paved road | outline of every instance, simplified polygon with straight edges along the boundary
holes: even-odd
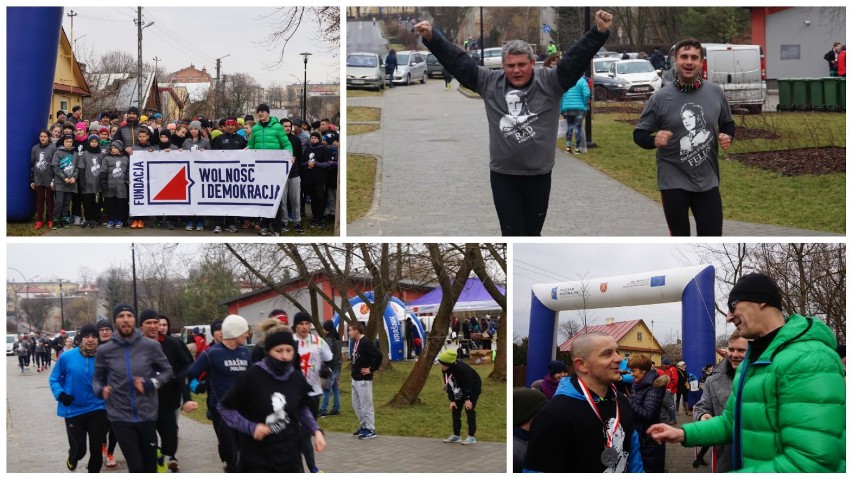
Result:
[[[317,456],[317,462],[324,472],[441,472],[446,473],[479,472],[506,472],[507,443],[480,442],[472,446],[444,444],[439,439],[389,436],[381,436],[369,441],[361,441],[345,433],[329,433],[327,450]],[[48,385],[48,372],[39,373],[32,369],[22,374],[17,366],[17,358],[11,356],[7,358],[6,377],[6,409],[7,427],[6,472],[51,473],[66,472],[65,463],[68,445],[63,420],[56,416],[56,404]],[[195,473],[222,472],[216,451],[215,435],[211,427],[183,416],[180,420],[180,443],[178,453],[182,472]],[[116,451],[117,468],[104,468],[103,472],[127,472],[125,461],[118,447]],[[76,472],[84,472],[88,456],[79,465]]]
[[[348,98],[348,105],[382,108],[381,129],[372,133],[347,137],[347,153],[371,154],[378,157],[376,198],[367,216],[347,225],[347,234],[355,236],[391,235],[406,236],[483,236],[500,234],[490,189],[488,163],[488,137],[483,101],[462,95],[455,87],[448,91],[444,89],[442,80],[430,80],[425,85],[417,84],[386,90],[383,96]],[[547,236],[668,236],[661,205],[562,151],[557,151],[548,216],[542,233]],[[726,236],[807,236],[836,234],[726,220],[723,227]]]
[[[382,35],[382,31],[378,22],[374,25],[372,21],[359,21],[357,22],[347,22],[347,52],[365,52],[378,53],[383,59],[387,52],[387,41]]]

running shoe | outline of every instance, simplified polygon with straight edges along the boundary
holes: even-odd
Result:
[[[221,226],[216,225],[213,231],[214,234],[218,234],[222,232],[222,230]]]
[[[67,467],[69,471],[73,471],[76,469],[77,465],[77,461],[71,458],[70,454],[66,460],[66,467]]]
[[[35,229],[37,230],[42,228],[43,224],[41,221],[37,221],[35,224]]]
[[[175,456],[171,456],[168,461],[168,469],[173,472],[175,473],[179,472],[179,468],[178,461]]]
[[[466,445],[474,444],[477,442],[476,441],[475,437],[471,436],[467,436],[464,440],[461,441],[461,444]]]
[[[375,431],[370,429],[366,429],[360,436],[359,434],[359,439],[363,440],[366,439],[371,439],[377,437],[377,435]]]
[[[117,229],[119,229],[123,228],[123,222],[121,221],[117,221],[115,225],[116,230]]]
[[[107,459],[105,463],[107,467],[115,467],[117,464],[113,454],[107,454]]]
[[[445,443],[458,443],[462,442],[461,436],[457,435],[450,435],[450,436],[442,441]]]
[[[131,223],[130,227],[131,229],[135,229],[138,228],[138,220],[135,220]]]

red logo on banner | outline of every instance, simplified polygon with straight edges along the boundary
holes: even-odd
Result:
[[[607,291],[608,287],[608,283],[601,283],[599,288],[601,293],[605,293]]]
[[[190,183],[187,177],[187,169],[185,165],[166,185],[153,199],[153,201],[186,201],[188,198],[188,186]]]
[[[369,314],[369,307],[367,304],[363,303],[361,303],[360,306],[360,314]]]

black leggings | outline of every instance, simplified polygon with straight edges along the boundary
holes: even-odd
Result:
[[[463,409],[465,412],[467,417],[468,433],[469,436],[475,436],[476,432],[476,413],[475,409],[478,398],[472,398],[471,401],[473,407],[469,410],[465,409],[464,405],[464,401],[455,401],[456,408],[452,410],[452,415],[453,435],[460,436],[462,424],[461,421],[461,416]]]
[[[161,451],[164,457],[175,457],[178,446],[178,424],[177,413],[175,409],[158,409],[158,418],[156,424],[156,428],[160,438]]]
[[[86,455],[87,435],[89,440],[88,449],[90,456],[87,469],[89,473],[99,473],[102,467],[103,461],[101,448],[108,424],[105,410],[97,410],[85,414],[65,419],[67,433],[69,444],[69,457],[73,458],[75,462],[80,460]]]
[[[503,236],[540,236],[547,212],[551,186],[551,173],[540,175],[509,175],[491,171],[490,175],[493,198]]]
[[[723,220],[721,196],[718,187],[704,192],[692,192],[680,189],[661,190],[662,205],[671,236],[691,236],[688,211],[691,209],[694,217],[698,236],[721,236]]]
[[[82,199],[83,208],[85,215],[85,221],[97,221],[99,218],[99,212],[96,206],[96,193],[84,193],[80,195]]]
[[[325,190],[325,184],[308,184],[302,183],[301,187],[304,194],[309,195],[311,199],[312,222],[319,222],[323,220],[326,205]]]
[[[300,427],[301,445],[301,451],[309,471],[310,470],[317,466],[316,465],[313,446],[311,439],[314,436],[309,432],[307,427]],[[310,408],[311,412],[316,420],[321,396],[317,395],[318,396],[309,396]]]
[[[110,425],[116,436],[119,445],[128,465],[128,469],[130,473],[143,472],[157,473],[157,437],[155,420],[134,423],[126,422],[111,422]]]

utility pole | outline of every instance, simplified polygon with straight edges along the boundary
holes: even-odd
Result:
[[[74,36],[73,29],[74,21],[74,17],[78,16],[79,15],[72,10],[70,10],[68,14],[65,15],[71,19],[70,22],[70,38],[73,42]],[[72,47],[73,49],[73,44]]]
[[[137,28],[138,55],[137,62],[137,87],[138,91],[137,98],[137,106],[140,111],[140,116],[143,112],[142,98],[143,100],[142,85],[142,30],[143,26],[142,15],[142,7],[137,7],[137,18],[136,22]]]
[[[225,97],[226,99],[225,92],[227,83],[227,79],[228,75],[223,73],[222,77],[221,94],[221,101],[220,105],[223,106],[226,111],[223,113],[228,114],[227,107],[225,104]],[[217,112],[217,118],[222,117],[221,112]]]
[[[154,57],[153,60],[154,62],[155,60],[155,67],[154,72],[156,73],[158,70],[158,65],[159,61],[163,61],[163,59],[159,59],[158,57]]]
[[[221,65],[221,60],[231,55],[229,54],[222,56],[216,59],[216,81],[214,99],[214,117],[218,117],[219,109],[219,96]]]
[[[142,30],[151,26],[156,22],[146,24],[142,20],[142,7],[137,7],[137,17],[134,21],[137,27],[138,56],[137,57],[137,106],[140,111],[140,116],[144,113],[143,96],[143,83],[142,76],[143,72],[142,49]]]
[[[59,293],[60,301],[61,323],[61,329],[66,329],[66,326],[64,314],[64,307],[63,296],[62,283],[62,279],[59,279]]]

